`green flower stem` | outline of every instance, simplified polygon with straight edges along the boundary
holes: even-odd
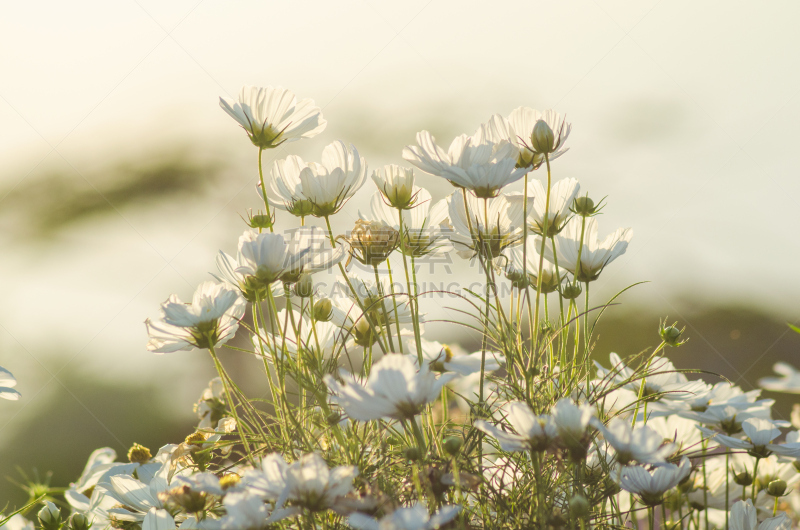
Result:
[[[223,387],[229,404],[231,412],[236,423],[236,427],[248,458],[251,463],[253,459],[249,444],[246,439],[243,429],[243,426],[240,421],[236,409],[236,405],[232,397],[229,386],[226,373],[216,354],[214,347],[209,344],[208,349],[220,378],[223,383]]]
[[[258,155],[258,163],[259,175],[264,203],[265,205],[266,215],[270,220],[270,226],[269,228],[270,232],[274,232],[273,225],[269,203],[267,197],[267,191],[265,185],[263,174],[262,161],[263,148],[259,148]]]
[[[384,316],[384,319],[390,352],[396,352],[393,342],[392,335],[391,323],[385,301],[385,296],[380,279],[377,265],[373,265],[374,274],[378,296],[382,312]],[[398,331],[398,342],[400,339]]]
[[[540,298],[542,287],[543,276],[541,273],[543,266],[545,246],[547,239],[549,215],[549,205],[551,189],[551,171],[549,155],[545,153],[545,160],[547,168],[547,186],[545,208],[542,230],[542,242],[539,259],[539,266],[537,274],[537,284],[534,315],[534,322],[535,326],[531,335],[531,352],[538,351],[538,328],[540,305]],[[552,358],[548,360],[551,371],[552,369]],[[530,361],[533,357],[529,357],[528,370],[530,367]],[[528,201],[526,196],[524,202]]]
[[[416,295],[416,279],[413,292],[409,276],[407,254],[405,245],[406,231],[401,211],[398,211],[400,234],[400,242],[401,252],[403,259],[404,270],[411,311],[412,311],[412,323],[414,330],[415,340],[419,365],[422,366],[423,358],[421,343],[421,336],[419,322],[419,301]],[[412,255],[412,268],[414,259]]]
[[[390,285],[392,301],[393,302],[395,321],[395,325],[399,349],[398,350],[402,355],[404,352],[401,336],[397,298],[394,288],[394,284],[390,262],[387,256],[386,263]],[[387,331],[390,326],[387,319]]]

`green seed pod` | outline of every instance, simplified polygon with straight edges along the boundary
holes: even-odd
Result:
[[[579,283],[568,283],[561,288],[561,294],[564,299],[571,300],[578,298],[582,292],[582,288]]]
[[[582,495],[578,494],[569,499],[569,508],[571,513],[578,517],[583,517],[587,516],[590,512],[590,505],[588,500]]]
[[[784,495],[786,491],[787,487],[787,483],[783,480],[778,479],[770,482],[767,487],[767,493],[771,496],[776,497],[780,497]]]
[[[584,217],[588,217],[593,215],[596,211],[596,206],[593,200],[586,196],[583,197],[578,197],[574,199],[572,211],[578,215]]]
[[[746,471],[734,475],[734,481],[737,485],[744,486],[749,486],[753,484],[753,479],[751,475]]]
[[[456,437],[449,437],[444,440],[443,446],[445,450],[449,455],[454,456],[459,452],[463,444],[462,438]]]
[[[249,227],[256,229],[268,229],[273,226],[273,222],[270,216],[263,214],[256,214],[249,217]]]

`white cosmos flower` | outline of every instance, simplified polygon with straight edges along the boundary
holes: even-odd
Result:
[[[537,287],[538,281],[540,260],[541,240],[529,235],[524,245],[517,245],[509,247],[503,250],[502,255],[506,260],[497,262],[502,267],[507,278],[517,287],[523,289],[528,286]],[[558,273],[554,264],[546,260],[541,260],[542,270],[542,293],[547,294],[555,291],[559,288],[560,284],[567,276],[567,271],[559,266]],[[527,278],[524,276],[527,271]]]
[[[517,401],[507,403],[500,407],[498,412],[503,415],[515,432],[507,432],[483,420],[475,420],[475,427],[495,438],[503,451],[544,451],[551,447],[558,434],[558,428],[553,417],[546,415],[537,415],[532,412],[526,403]]]
[[[216,377],[211,379],[208,385],[204,390],[200,398],[194,405],[194,411],[200,420],[198,429],[212,429],[226,413],[224,386],[220,377]]]
[[[334,394],[332,401],[340,405],[351,419],[358,421],[367,421],[383,418],[403,420],[413,420],[415,415],[421,412],[426,404],[433,402],[439,395],[443,386],[458,374],[452,373],[443,374],[437,378],[425,365],[418,372],[416,363],[406,356],[389,354],[385,356],[373,366],[367,381],[362,383],[351,374],[344,371],[340,371],[341,383],[329,375],[325,376],[324,381]]]
[[[436,144],[434,137],[427,130],[417,133],[417,146],[407,146],[403,151],[403,157],[421,170],[436,176],[443,177],[455,185],[472,191],[481,198],[496,197],[501,188],[518,180],[526,174],[526,168],[516,168],[518,148],[506,138],[501,138],[493,129],[502,128],[503,117],[494,115],[487,124],[482,124],[473,136],[462,135],[455,138],[446,152]]]
[[[301,512],[297,509],[277,509],[272,511],[259,495],[249,492],[235,492],[225,496],[223,503],[227,514],[219,520],[222,530],[266,530],[278,521]]]
[[[424,504],[418,502],[410,507],[402,507],[395,510],[390,514],[385,516],[379,520],[361,513],[353,513],[348,520],[349,526],[359,530],[436,530],[453,520],[461,510],[461,506],[449,505],[441,507],[439,511],[431,516]]]
[[[1,367],[0,368],[0,398],[11,400],[18,400],[21,396],[19,392],[12,387],[16,387],[17,381],[11,372]]]
[[[220,283],[204,282],[197,287],[190,305],[183,303],[176,295],[172,295],[161,307],[161,317],[155,321],[147,319],[145,323],[150,337],[147,348],[150,352],[161,353],[212,347],[225,342],[235,335],[239,321],[244,315],[246,303],[239,293]]]
[[[649,471],[645,468],[640,466],[630,466],[622,468],[620,485],[624,490],[640,496],[645,504],[650,506],[660,504],[663,494],[676,486],[688,476],[691,471],[691,462],[686,458],[682,458],[680,465],[666,464]]]
[[[155,508],[150,508],[142,521],[141,530],[169,530],[177,528],[173,517],[167,510]]]
[[[569,178],[561,180],[552,185],[550,192],[550,199],[547,211],[547,238],[553,236],[561,232],[572,215],[570,208],[580,189],[580,185],[576,179]],[[545,221],[545,211],[547,203],[547,190],[539,180],[533,179],[529,181],[528,195],[533,207],[528,209],[528,222],[529,228],[533,233],[541,235],[544,229]],[[507,195],[508,201],[522,203],[523,193],[519,192],[512,192]]]
[[[558,137],[556,149],[548,155],[551,162],[569,150],[563,146],[571,131],[571,125],[565,122],[558,113],[553,110],[547,110],[543,112],[527,107],[519,107],[511,112],[505,122],[506,130],[498,129],[496,133],[500,134],[504,132],[509,141],[519,149],[518,166],[534,170],[541,166],[545,161],[544,154],[535,152],[531,149],[531,138],[538,120],[543,120]]]
[[[242,481],[250,492],[276,503],[276,508],[281,508],[288,502],[295,507],[301,507],[313,511],[336,510],[342,507],[344,497],[353,491],[353,480],[358,474],[357,466],[339,466],[331,469],[322,457],[315,453],[306,454],[292,464],[288,464],[279,453],[272,453],[263,458],[260,469],[251,470],[244,473]]]
[[[454,372],[462,376],[467,376],[481,371],[481,364],[484,364],[484,369],[486,374],[500,369],[506,361],[500,352],[487,351],[484,362],[482,350],[468,354],[461,347],[446,345],[436,341],[430,341],[420,338],[423,362],[433,371],[440,372]],[[419,361],[415,339],[412,335],[404,339],[404,351],[415,362]]]
[[[483,248],[488,250],[493,258],[499,257],[504,249],[520,242],[523,230],[523,215],[522,204],[511,204],[504,195],[487,199],[479,199],[470,193],[466,193],[468,213],[465,209],[464,198],[464,190],[458,190],[447,197],[448,211],[452,232],[451,239],[457,253],[465,258],[474,256]]]
[[[220,106],[245,129],[253,144],[261,148],[273,148],[285,142],[290,142],[304,138],[311,138],[323,131],[327,123],[322,117],[320,110],[311,99],[305,99],[298,102],[295,94],[285,88],[243,86],[237,102],[229,98],[220,97]]]
[[[582,224],[583,218],[576,216],[568,222],[561,233],[555,236],[555,245],[558,264],[576,275],[579,281],[587,282],[596,280],[602,271],[609,263],[623,254],[626,250],[634,231],[629,228],[617,230],[598,243],[598,229],[596,217],[587,218],[581,243]],[[545,246],[545,256],[549,261],[554,261],[553,252],[551,246]],[[580,267],[578,262],[580,250]]]
[[[661,434],[646,425],[641,424],[632,428],[630,421],[616,417],[606,425],[596,419],[593,423],[603,435],[605,439],[615,451],[617,460],[623,466],[633,460],[641,464],[661,464],[665,462],[665,458],[674,452],[675,446],[670,443],[664,444],[664,439]]]
[[[399,209],[409,209],[414,207],[418,203],[417,194],[421,188],[414,185],[414,176],[413,169],[391,164],[378,169],[372,175],[372,179],[384,199],[389,206]]]
[[[87,512],[90,505],[90,498],[86,495],[91,495],[91,492],[97,484],[99,479],[103,473],[112,467],[116,458],[116,452],[111,448],[106,447],[98,449],[92,452],[78,481],[71,484],[69,488],[64,494],[66,500],[74,511]]]
[[[784,512],[777,516],[765,519],[759,524],[757,518],[757,510],[753,505],[752,501],[749,499],[745,501],[737,501],[730,510],[729,525],[730,530],[790,530],[793,524]]]
[[[114,475],[105,480],[98,483],[98,487],[105,489],[107,495],[116,500],[119,506],[108,510],[110,518],[125,521],[141,522],[152,508],[161,510],[165,508],[158,494],[171,489],[166,477],[158,476],[146,483],[127,475]]]
[[[639,393],[644,375],[644,384],[643,397],[665,401],[678,401],[689,400],[708,392],[708,386],[702,381],[689,381],[685,374],[679,372],[668,358],[656,356],[652,358],[646,372],[639,372],[627,366],[616,353],[610,353],[610,359],[612,367],[610,371],[597,364],[598,377],[609,377],[629,390]]]
[[[676,451],[685,451],[694,449],[700,446],[703,438],[700,432],[697,428],[697,423],[691,420],[687,419],[675,414],[666,416],[647,419],[647,426],[653,429],[660,435],[663,440],[670,440],[677,446]]]
[[[759,454],[765,457],[771,453],[794,458],[800,457],[800,443],[795,441],[783,444],[775,444],[771,442],[780,435],[780,431],[771,420],[760,418],[752,417],[743,421],[741,426],[747,439],[743,439],[716,433],[715,440],[729,448],[746,450],[751,453]]]
[[[448,205],[445,199],[432,203],[431,195],[427,190],[420,188],[415,188],[415,203],[412,208],[399,211],[387,204],[381,192],[375,193],[370,202],[370,210],[365,214],[359,213],[359,217],[366,221],[377,220],[401,233],[400,220],[402,214],[403,228],[401,235],[403,238],[402,245],[398,245],[398,249],[410,256],[419,257],[430,254],[438,255],[447,253],[453,248],[448,236],[450,232],[443,230],[442,225],[447,221]]]
[[[298,216],[312,215],[318,217],[325,217],[335,214],[361,187],[367,179],[367,163],[354,146],[347,147],[344,142],[337,140],[325,147],[322,154],[322,163],[306,162],[295,156],[274,162],[271,177],[269,181],[267,194],[271,203]]]
[[[774,364],[773,369],[780,377],[768,377],[762,378],[758,381],[758,385],[767,390],[776,392],[793,393],[800,393],[800,372],[788,363],[782,362]]]

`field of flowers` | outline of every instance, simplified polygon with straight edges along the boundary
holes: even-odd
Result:
[[[425,130],[401,154],[415,168],[391,165],[372,171],[354,146],[338,140],[325,147],[318,163],[290,155],[264,168],[263,151],[323,133],[327,123],[314,103],[282,88],[244,87],[237,101],[221,98],[220,106],[243,128],[258,154],[258,210],[247,213],[235,256],[219,252],[213,279],[198,286],[190,303],[170,295],[157,318],[147,320],[148,350],[158,354],[201,349],[218,372],[194,407],[199,421],[194,434],[158,449],[134,444],[125,456],[103,447],[90,454],[83,473],[66,488],[31,488],[28,505],[6,507],[0,525],[11,529],[242,530],[277,528],[435,529],[440,528],[573,528],[790,529],[800,520],[800,404],[789,422],[773,419],[771,400],[705,373],[691,379],[664,355],[685,342],[684,329],[665,320],[659,328],[660,342],[627,360],[613,353],[604,364],[591,361],[596,323],[616,301],[590,298],[591,285],[627,248],[634,232],[626,227],[601,238],[597,218],[607,203],[581,194],[577,179],[555,179],[558,158],[567,154],[571,124],[556,112],[520,107],[506,117],[494,115],[473,134],[457,136],[445,149]],[[446,325],[481,335],[481,349],[471,352],[426,335],[426,301],[445,294],[468,308]],[[484,282],[444,293],[426,289],[417,282],[419,266],[435,266],[449,252],[480,267]],[[260,360],[264,394],[247,396],[219,359],[223,348]],[[787,364],[777,364],[778,377],[761,379],[762,389],[800,394],[800,373]],[[438,201],[419,185],[416,171],[451,182],[454,192]],[[345,208],[358,210],[358,220],[346,234],[333,233],[330,220]],[[0,368],[0,398],[20,399],[13,374]],[[369,205],[349,199],[364,186],[376,187]],[[316,280],[315,273],[338,272],[332,286]],[[249,336],[249,349],[229,343],[236,334]],[[404,267],[392,269],[389,256],[399,253]],[[506,191],[508,185],[522,181],[523,193]]]

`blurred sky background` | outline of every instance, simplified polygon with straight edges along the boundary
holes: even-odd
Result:
[[[569,153],[553,164],[554,179],[574,177],[593,198],[609,197],[600,222],[601,237],[623,225],[635,229],[630,249],[592,286],[601,301],[629,283],[650,280],[624,297],[625,305],[647,309],[653,345],[659,315],[668,315],[695,330],[694,345],[711,352],[697,359],[752,384],[746,369],[773,358],[776,343],[788,340],[782,323],[800,318],[797,228],[800,217],[800,125],[800,33],[796,31],[800,3],[788,1],[637,1],[493,2],[430,0],[394,2],[371,0],[274,2],[201,0],[7,1],[0,29],[0,267],[3,276],[0,309],[0,365],[17,375],[22,401],[0,403],[0,448],[23,432],[44,434],[46,425],[36,423],[56,399],[75,406],[77,416],[62,426],[66,430],[95,432],[120,452],[129,444],[130,425],[173,415],[190,423],[191,404],[213,373],[198,351],[156,356],[147,352],[143,322],[171,292],[189,298],[196,284],[208,278],[219,248],[233,254],[247,208],[258,208],[256,150],[218,104],[218,96],[236,97],[242,85],[282,85],[320,105],[329,125],[322,135],[266,154],[265,165],[293,153],[318,161],[321,148],[337,138],[354,143],[372,168],[402,161],[401,152],[419,130],[430,129],[441,144],[519,106],[557,109],[573,123]],[[764,321],[751,345],[736,350],[750,361],[740,368],[699,315],[703,308],[746,308]],[[721,341],[731,339],[756,317],[734,312],[713,319]],[[336,219],[335,230],[345,232],[373,192],[370,182]],[[107,387],[149,389],[145,394],[80,393],[100,379]],[[419,175],[420,183],[441,199],[453,188],[435,177]],[[110,404],[140,413],[131,418],[107,408]],[[81,446],[74,455],[80,469],[87,454]],[[797,354],[795,341],[781,355]],[[737,314],[737,330],[725,319]],[[15,474],[9,463],[0,475]]]

